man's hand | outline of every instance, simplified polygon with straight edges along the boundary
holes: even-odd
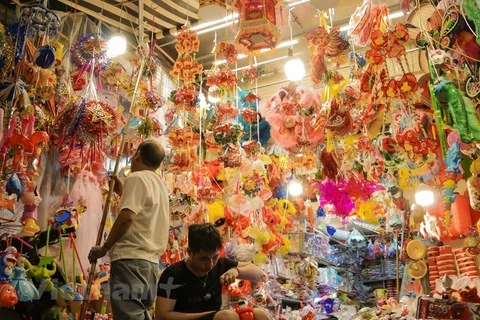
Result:
[[[239,276],[239,272],[237,268],[232,268],[223,274],[220,278],[220,283],[223,285],[227,286],[235,282],[237,277]]]
[[[89,253],[88,258],[89,262],[92,263],[96,262],[98,259],[103,257],[107,254],[108,250],[105,247],[101,246],[95,246],[93,247],[92,247]]]
[[[120,196],[122,196],[123,192],[123,182],[117,177],[119,176],[114,176],[113,179],[115,180],[114,191],[116,193]]]

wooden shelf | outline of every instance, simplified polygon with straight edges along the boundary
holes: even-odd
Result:
[[[315,259],[319,265],[320,265],[331,268],[339,272],[348,272],[348,270],[342,267],[340,267],[336,266],[325,260],[321,259],[317,257],[315,257]]]

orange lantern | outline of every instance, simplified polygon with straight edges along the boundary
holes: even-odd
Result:
[[[199,6],[198,15],[201,20],[210,21],[217,19],[220,17],[224,17],[226,13],[226,0],[199,0]]]
[[[452,203],[451,212],[452,216],[451,220],[451,224],[449,230],[451,235],[456,238],[460,236],[466,236],[469,234],[472,223],[470,211],[470,206],[469,199],[465,196],[458,194],[455,201],[456,202]]]
[[[231,6],[239,11],[240,25],[239,30],[235,38],[235,44],[238,51],[251,56],[255,56],[267,52],[271,49],[274,49],[280,41],[281,35],[279,30],[276,25],[276,11],[277,0],[234,0]]]

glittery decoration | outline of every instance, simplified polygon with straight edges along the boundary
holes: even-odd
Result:
[[[10,70],[12,66],[14,54],[14,46],[11,37],[5,33],[4,27],[0,23],[0,79],[5,79],[6,75]]]
[[[18,22],[14,22],[14,23],[9,24],[7,28],[7,35],[11,36],[12,40],[12,41],[15,45],[15,63],[17,63],[22,59],[25,49],[25,45],[26,33],[27,29],[26,25],[22,25]]]
[[[162,129],[160,124],[157,119],[149,117],[144,117],[138,127],[138,132],[139,136],[144,137],[147,139],[153,136],[153,137],[157,137],[161,136],[162,132]]]
[[[154,57],[146,57],[145,60],[144,67],[142,71],[142,74],[143,78],[147,79],[151,79],[155,77],[158,71],[157,67],[159,63],[158,59]]]
[[[79,99],[68,104],[60,115],[57,123],[57,127],[62,138],[73,137],[79,142],[84,144],[91,143],[100,143],[116,130],[117,124],[120,120],[120,115],[117,114],[114,109],[104,102],[93,100]]]
[[[82,37],[73,44],[71,48],[71,61],[80,69],[90,70],[94,62],[95,64],[94,68],[104,69],[109,65],[110,60],[107,54],[107,41],[102,33],[91,33]]]

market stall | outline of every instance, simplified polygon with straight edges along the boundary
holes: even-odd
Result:
[[[224,240],[223,257],[258,265],[266,275],[264,283],[237,282],[223,289],[224,307],[235,309],[240,301],[268,309],[274,319],[477,319],[480,315],[480,163],[478,145],[480,138],[479,88],[480,68],[480,10],[478,1],[370,1],[313,1],[245,0],[153,3],[108,1],[71,3],[63,0],[54,3],[12,4],[16,8],[0,27],[0,319],[111,319],[110,303],[103,295],[107,292],[110,269],[108,256],[91,266],[87,257],[90,248],[105,240],[118,212],[118,198],[109,182],[112,175],[123,179],[130,174],[129,160],[142,140],[155,139],[164,146],[168,154],[158,173],[168,187],[171,219],[168,249],[159,259],[159,272],[187,256],[187,229],[190,224],[210,222],[219,230]]]

